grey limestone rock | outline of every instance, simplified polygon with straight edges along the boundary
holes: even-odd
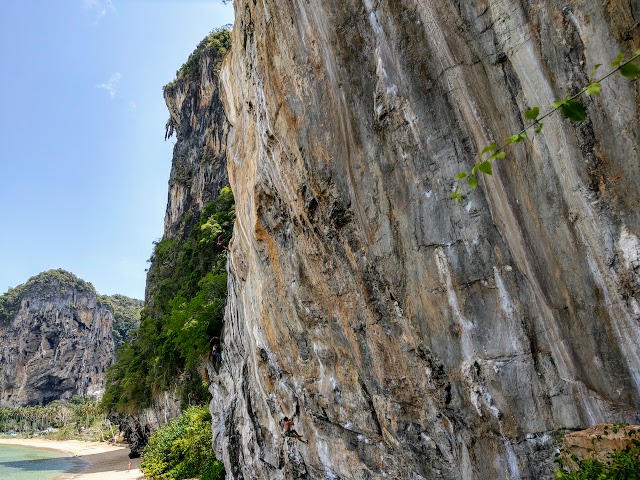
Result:
[[[104,391],[104,376],[107,367],[113,363],[115,351],[114,332],[114,307],[107,297],[98,295],[92,285],[63,270],[51,270],[34,277],[3,297],[2,311],[3,315],[0,321],[0,406],[42,405],[58,399],[68,400],[75,394],[99,399]],[[136,303],[134,299],[119,296],[120,300]]]
[[[233,45],[220,73],[222,97],[230,123],[228,168],[238,210],[229,259],[230,279],[222,366],[212,379],[215,446],[230,479],[551,479],[554,440],[562,429],[580,429],[599,422],[636,422],[640,405],[640,225],[639,96],[637,84],[616,75],[605,82],[601,97],[585,98],[589,119],[578,126],[556,115],[548,118],[541,134],[508,150],[508,156],[459,206],[449,198],[457,171],[471,169],[481,148],[522,129],[524,109],[546,105],[586,84],[593,64],[606,64],[619,53],[640,47],[638,1],[511,1],[376,0],[314,1],[236,0]],[[296,428],[309,444],[282,437],[282,418],[296,413]]]

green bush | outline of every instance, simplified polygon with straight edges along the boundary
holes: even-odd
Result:
[[[183,414],[168,425],[154,432],[143,452],[141,466],[143,473],[150,478],[160,480],[178,480],[195,477],[205,480],[223,480],[225,473],[223,464],[216,459],[212,447],[211,417],[206,406],[191,406]]]
[[[155,394],[177,386],[183,407],[206,403],[210,398],[206,382],[197,371],[203,357],[210,351],[213,339],[220,336],[227,292],[226,259],[226,245],[230,242],[235,216],[235,205],[231,189],[226,187],[221,190],[217,199],[204,208],[197,222],[192,225],[183,240],[163,239],[155,244],[147,280],[147,301],[141,313],[140,326],[131,339],[117,353],[116,363],[108,368],[106,389],[102,402],[109,411],[131,414],[141,408],[147,407]]]
[[[563,480],[640,480],[640,442],[638,438],[640,432],[634,429],[625,428],[624,424],[613,425],[611,430],[615,435],[621,430],[628,438],[628,443],[624,449],[614,450],[607,454],[605,462],[594,458],[581,459],[574,455],[570,455],[563,449],[556,457],[556,462],[559,467],[555,472],[558,479]],[[593,440],[594,447],[603,437],[609,435],[609,428],[605,427],[603,434],[596,436]],[[567,463],[566,458],[571,458],[571,469]]]
[[[231,47],[231,32],[226,26],[213,31],[199,43],[195,50],[191,53],[187,60],[176,73],[176,78],[163,87],[164,91],[170,90],[175,86],[178,79],[186,78],[191,80],[195,79],[200,72],[202,57],[205,52],[211,53],[215,62],[222,60]]]

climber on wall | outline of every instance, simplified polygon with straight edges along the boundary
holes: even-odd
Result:
[[[309,443],[305,440],[292,428],[294,423],[293,417],[290,419],[285,416],[283,421],[284,423],[284,436],[294,438],[304,443]]]

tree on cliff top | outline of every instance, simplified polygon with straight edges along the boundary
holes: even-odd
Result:
[[[76,291],[85,292],[97,296],[97,292],[91,283],[85,281],[76,276],[72,273],[61,269],[53,269],[41,273],[32,277],[23,284],[9,290],[0,297],[0,324],[7,323],[19,311],[22,299],[27,295],[32,295],[44,299],[50,299],[64,294],[68,291]]]
[[[214,61],[221,61],[231,47],[231,32],[228,24],[222,27],[214,30],[201,41],[196,48],[190,55],[187,60],[176,73],[176,79],[164,86],[164,90],[172,88],[177,80],[185,78],[192,80],[198,75],[200,68],[203,55],[208,54],[213,56]]]
[[[99,295],[92,284],[81,279],[72,273],[62,269],[53,269],[41,273],[31,278],[25,283],[10,289],[0,297],[0,324],[6,324],[19,312],[23,298],[28,296],[46,300],[62,297],[73,291],[95,296],[99,305],[106,306],[114,312],[114,322],[112,326],[112,335],[117,348],[128,338],[129,332],[138,326],[143,301],[116,294],[112,296]]]

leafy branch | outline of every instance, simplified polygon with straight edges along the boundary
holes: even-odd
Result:
[[[518,133],[509,136],[500,147],[495,142],[484,148],[480,153],[480,160],[475,164],[470,172],[462,171],[454,176],[459,180],[466,180],[467,186],[474,190],[478,187],[478,173],[493,175],[493,162],[506,156],[505,148],[510,145],[521,143],[527,138],[527,131],[534,129],[535,133],[540,133],[544,125],[541,121],[559,110],[564,117],[575,122],[582,122],[588,117],[585,108],[578,99],[582,94],[593,95],[600,95],[603,81],[618,71],[626,78],[637,78],[640,74],[640,67],[634,62],[640,55],[640,49],[628,60],[623,62],[625,54],[620,53],[610,64],[614,69],[599,79],[594,81],[595,73],[602,64],[596,64],[591,73],[588,85],[572,96],[567,95],[561,100],[553,102],[553,108],[540,117],[540,107],[534,107],[525,111],[523,117],[531,122]],[[462,185],[458,185],[457,189],[449,195],[457,202],[462,202]],[[485,154],[489,154],[488,158]]]

